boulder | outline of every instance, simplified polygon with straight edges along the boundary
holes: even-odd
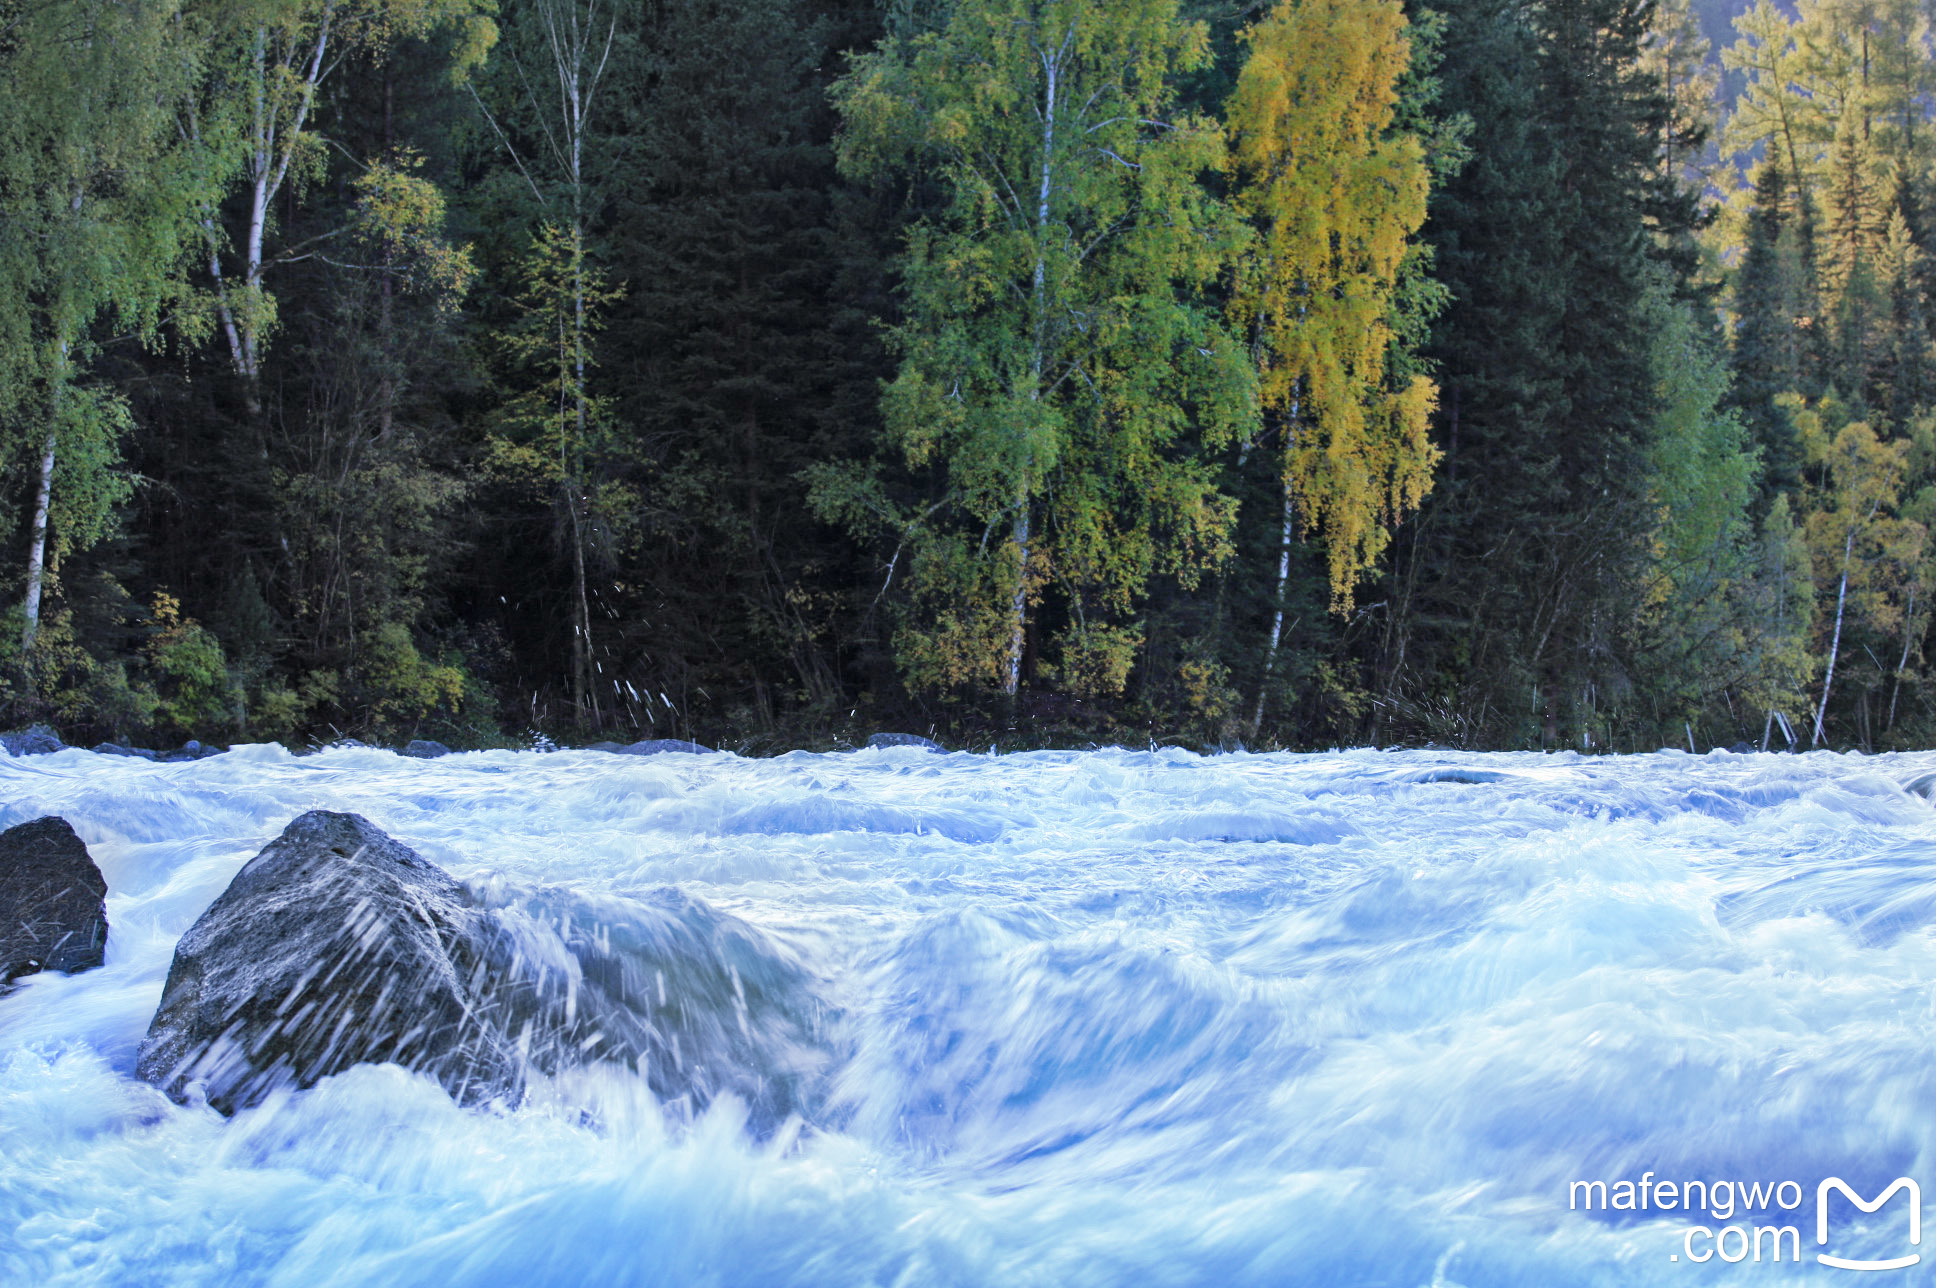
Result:
[[[488,967],[482,951],[490,936],[461,887],[446,874],[357,815],[312,810],[296,819],[247,865],[179,942],[158,1009],[137,1057],[137,1073],[181,1100],[199,1083],[209,1104],[227,1114],[257,1103],[280,1085],[303,1087],[359,1063],[389,1061],[433,1075],[461,1104],[516,1098],[523,1088],[519,1060],[499,1028],[476,1005],[476,981]]]
[[[870,735],[867,741],[868,748],[903,747],[916,747],[935,752],[941,752],[945,749],[933,740],[917,735],[902,733],[883,732]]]
[[[459,1103],[518,1103],[530,1078],[589,1063],[619,1064],[643,1077],[662,1100],[690,1112],[727,1093],[746,1103],[755,1130],[769,1130],[813,1100],[829,1066],[822,1010],[805,972],[750,926],[672,889],[639,900],[592,899],[563,890],[509,891],[496,882],[475,893],[358,816],[317,811],[301,816],[245,868],[181,941],[156,1015],[139,1054],[137,1072],[181,1100],[199,1083],[210,1104],[226,1114],[257,1103],[278,1086],[305,1087],[357,1063],[392,1062],[433,1075]]]
[[[65,749],[66,745],[52,728],[44,724],[36,724],[24,730],[0,734],[0,743],[10,755],[19,756],[53,753]]]
[[[101,966],[108,929],[104,902],[106,883],[83,843],[64,819],[49,816],[0,832],[0,992],[16,978],[48,969],[73,973]]]
[[[609,740],[603,740],[586,745],[582,750],[612,753],[622,753],[625,749],[625,745]]]
[[[202,743],[198,740],[190,739],[177,749],[159,754],[159,759],[165,762],[184,762],[197,760],[222,753],[223,749]]]
[[[666,753],[678,753],[701,754],[710,753],[715,749],[691,741],[672,739],[650,739],[636,742],[616,748],[615,754],[632,755],[650,755]]]
[[[418,739],[409,742],[401,751],[402,755],[413,758],[434,759],[452,754],[451,749],[439,741]]]

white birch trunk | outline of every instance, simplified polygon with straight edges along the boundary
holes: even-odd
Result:
[[[38,475],[35,506],[28,556],[22,647],[24,652],[30,652],[34,647],[39,627],[44,581],[45,556],[51,505],[52,482],[56,461],[57,439],[55,430],[50,428],[46,438]]]
[[[1282,637],[1284,617],[1283,597],[1287,583],[1292,544],[1295,537],[1295,519],[1294,496],[1288,473],[1284,481],[1280,553],[1276,582],[1276,606],[1251,723],[1251,737],[1256,738],[1260,729],[1271,678]]]
[[[1846,594],[1855,528],[1851,526],[1845,542],[1845,552],[1839,586],[1835,620],[1830,654],[1825,674],[1824,685],[1815,718],[1811,748],[1822,741],[1826,705],[1829,698],[1839,653],[1839,643],[1843,625]]]
[[[1039,401],[1046,370],[1047,321],[1046,310],[1046,241],[1050,220],[1053,185],[1055,133],[1059,91],[1060,51],[1052,53],[1045,47],[1039,52],[1045,73],[1042,148],[1038,194],[1036,251],[1033,273],[1031,302],[1033,335],[1032,372],[1034,386],[1031,397]],[[1005,695],[1012,700],[1018,693],[1026,635],[1028,582],[1031,530],[1029,472],[1033,464],[1025,451],[1016,487],[1017,497],[1010,531],[1017,549],[1016,577],[1011,604],[1011,629],[1003,683]]]

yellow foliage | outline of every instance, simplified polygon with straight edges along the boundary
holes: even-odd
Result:
[[[1252,328],[1259,348],[1262,401],[1287,426],[1283,474],[1303,535],[1318,534],[1326,550],[1334,609],[1349,609],[1356,581],[1376,560],[1389,539],[1388,525],[1423,500],[1438,453],[1427,436],[1437,388],[1421,376],[1394,388],[1388,373],[1395,286],[1425,214],[1429,180],[1421,141],[1393,130],[1400,83],[1411,54],[1399,0],[1283,0],[1245,35],[1251,50],[1228,109],[1228,168],[1236,181],[1234,202],[1256,229],[1256,243],[1240,269],[1232,318]]]

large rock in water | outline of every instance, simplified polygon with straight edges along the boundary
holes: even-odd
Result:
[[[83,843],[64,819],[49,816],[0,832],[0,991],[22,976],[48,969],[72,973],[102,965],[108,928],[104,903],[106,883]]]
[[[489,935],[461,888],[447,875],[358,816],[313,810],[301,816],[244,868],[179,942],[160,1003],[137,1060],[137,1073],[179,1099],[200,1083],[210,1104],[227,1114],[256,1103],[281,1084],[308,1085],[360,1062],[387,1061],[430,1073],[463,1103],[516,1097],[522,1086],[517,1055],[475,1004],[475,980],[489,969],[482,949]]]
[[[530,1077],[593,1062],[619,1063],[645,1077],[656,1094],[673,1105],[694,1110],[729,1092],[747,1103],[756,1129],[776,1124],[812,1097],[827,1063],[821,1012],[804,972],[744,923],[671,890],[642,901],[592,900],[563,891],[514,893],[497,886],[481,898],[358,816],[318,812],[303,815],[246,867],[182,940],[136,1070],[180,1099],[198,1082],[215,1108],[234,1113],[284,1085],[303,1087],[358,1063],[393,1062],[434,1076],[460,1103],[518,1102]]]

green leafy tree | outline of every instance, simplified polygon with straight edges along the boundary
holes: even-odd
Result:
[[[316,127],[320,93],[353,55],[382,60],[395,43],[448,27],[457,33],[447,73],[459,81],[484,60],[497,38],[488,0],[243,0],[218,12],[202,54],[209,64],[215,92],[182,116],[182,133],[239,156],[245,207],[236,235],[224,227],[217,201],[206,200],[200,213],[210,304],[235,370],[253,398],[258,397],[263,345],[275,322],[276,304],[267,281],[271,271],[329,253],[342,230],[325,230],[298,244],[275,244],[275,214],[284,195],[327,174],[329,146]],[[373,209],[384,210],[380,178]],[[407,181],[407,173],[396,170],[393,179]]]
[[[197,29],[177,4],[129,5],[103,0],[65,0],[10,7],[0,43],[0,76],[7,88],[7,111],[0,115],[0,285],[14,305],[0,314],[0,422],[9,432],[8,457],[29,459],[32,496],[22,624],[23,652],[31,653],[40,623],[50,553],[85,547],[105,534],[131,483],[118,469],[120,444],[132,422],[121,394],[85,381],[102,325],[109,319],[143,340],[155,341],[165,311],[181,298],[184,253],[193,231],[192,212],[221,179],[221,160],[177,136],[175,111],[198,91],[199,50],[191,40]]]
[[[896,514],[911,551],[910,612],[898,638],[906,675],[918,688],[991,681],[1012,698],[1020,689],[1033,613],[1053,593],[1066,619],[1054,643],[1059,681],[1078,693],[1120,692],[1141,636],[1133,614],[1152,576],[1165,572],[1188,582],[1225,555],[1232,508],[1215,487],[1201,449],[1248,435],[1254,415],[1250,361],[1203,295],[1231,257],[1237,229],[1200,180],[1222,163],[1221,131],[1174,108],[1177,77],[1204,64],[1207,32],[1180,17],[1175,0],[969,0],[951,7],[937,29],[884,41],[838,85],[843,167],[859,178],[903,167],[945,192],[945,210],[914,227],[901,271],[906,319],[892,334],[902,364],[882,403],[888,441],[934,484],[929,498]],[[837,514],[866,489],[820,477],[822,511]]]
[[[622,483],[601,482],[600,460],[615,447],[608,401],[590,391],[589,378],[596,365],[593,340],[605,310],[620,294],[605,285],[603,274],[586,260],[584,237],[576,229],[546,222],[532,242],[518,304],[523,318],[502,340],[513,368],[526,377],[519,392],[505,404],[489,446],[491,464],[504,476],[543,487],[559,510],[571,555],[574,599],[573,696],[582,723],[596,727],[602,702],[595,683],[586,570],[587,553],[595,539],[594,525],[609,526],[636,510],[636,500]]]
[[[1859,631],[1885,638],[1899,632],[1906,604],[1897,596],[1923,558],[1928,533],[1921,524],[1902,514],[1911,450],[1909,440],[1885,440],[1867,422],[1850,419],[1842,406],[1832,401],[1809,403],[1793,396],[1786,400],[1800,428],[1810,464],[1812,502],[1804,525],[1814,564],[1816,583],[1833,602],[1824,619],[1829,631],[1822,654],[1824,670],[1809,745],[1824,742],[1827,713],[1848,633]]]
[[[522,279],[519,306],[529,318],[544,318],[545,338],[564,367],[518,398],[561,399],[546,414],[555,446],[533,478],[550,481],[562,515],[571,575],[570,692],[575,721],[581,728],[602,728],[606,715],[588,571],[595,547],[622,520],[632,492],[608,472],[588,473],[610,456],[617,444],[601,420],[604,408],[592,389],[591,373],[597,362],[593,336],[603,321],[600,311],[617,297],[595,264],[591,241],[594,210],[605,194],[598,181],[596,124],[612,93],[607,77],[621,42],[620,7],[609,0],[521,0],[506,13],[506,38],[497,54],[504,67],[496,110],[483,94],[472,91],[494,138],[510,156],[543,221]],[[534,423],[514,402],[512,418]],[[499,451],[500,465],[519,459]]]

